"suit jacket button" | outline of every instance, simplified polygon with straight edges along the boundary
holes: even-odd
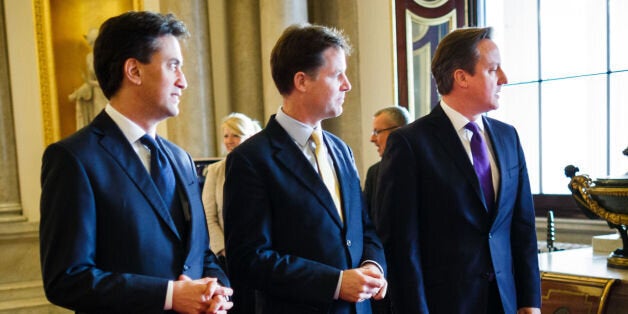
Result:
[[[346,240],[346,244],[349,248],[351,245],[351,240]]]
[[[490,239],[492,239],[492,235],[490,232],[488,235],[489,240]]]
[[[189,270],[190,266],[186,265],[184,265],[183,268],[184,272],[185,271]]]

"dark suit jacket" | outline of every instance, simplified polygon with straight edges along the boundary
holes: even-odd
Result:
[[[183,205],[191,213],[187,241],[181,240],[172,219],[151,178],[132,147],[112,119],[103,111],[90,124],[73,135],[48,147],[43,156],[40,236],[43,279],[47,297],[55,304],[83,312],[124,313],[155,313],[163,311],[168,280],[176,280],[181,273],[195,279],[205,276],[216,277],[226,286],[230,283],[215,262],[215,255],[209,250],[207,229],[193,160],[182,149],[159,137],[174,168]]]
[[[228,155],[224,193],[224,214],[227,260],[229,271],[234,281],[240,280],[257,290],[258,313],[278,314],[339,313],[370,313],[369,301],[355,304],[342,301],[334,301],[333,296],[339,279],[340,271],[358,267],[366,260],[373,260],[385,268],[385,261],[381,244],[366,213],[361,195],[360,183],[351,152],[347,145],[328,132],[324,132],[324,141],[333,156],[340,187],[344,212],[344,224],[340,219],[330,195],[321,179],[295,143],[272,116],[265,129],[240,145]]]
[[[376,190],[377,186],[377,178],[378,180],[380,162],[379,161],[374,164],[368,168],[365,180],[364,189],[363,191],[369,215],[374,224],[377,226],[377,219],[376,212],[374,209],[375,204],[375,200],[377,196]]]
[[[517,308],[528,306],[540,307],[540,285],[535,228],[535,216],[524,155],[515,129],[511,126],[490,118],[483,117],[487,133],[491,140],[501,180],[497,196],[496,214],[492,216],[487,213],[476,174],[456,131],[440,105],[428,115],[390,134],[380,168],[378,188],[381,223],[378,227],[390,266],[390,279],[394,308],[401,313],[469,313],[486,313],[488,273],[494,272],[505,313],[515,313]]]

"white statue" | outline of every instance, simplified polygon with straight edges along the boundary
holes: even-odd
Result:
[[[100,87],[95,74],[93,63],[93,52],[90,51],[86,56],[86,73],[82,75],[85,82],[71,94],[69,96],[69,101],[75,101],[76,105],[76,124],[77,130],[88,124],[105,106],[108,101],[104,95]],[[98,29],[90,29],[85,37],[88,44],[93,48],[94,43],[98,35]]]

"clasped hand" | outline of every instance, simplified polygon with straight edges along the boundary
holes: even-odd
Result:
[[[174,281],[174,285],[172,303],[172,309],[180,313],[199,313],[226,314],[228,310],[232,308],[233,304],[228,298],[234,293],[231,288],[221,286],[218,282],[216,278],[204,278],[193,280],[182,274],[177,281]]]
[[[358,268],[343,271],[339,298],[346,301],[353,302],[360,302],[372,298],[379,301],[385,297],[387,289],[387,282],[379,268],[372,264],[368,264],[368,263]]]

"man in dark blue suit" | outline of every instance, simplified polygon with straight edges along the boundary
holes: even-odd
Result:
[[[378,231],[383,240],[390,268],[390,285],[394,308],[399,313],[540,313],[540,285],[535,228],[535,216],[524,154],[516,130],[511,126],[482,115],[497,108],[500,88],[508,81],[501,67],[499,50],[490,37],[490,28],[459,29],[446,36],[437,47],[432,64],[432,72],[442,99],[430,114],[390,134],[381,164],[378,185]],[[474,122],[480,129],[474,133],[467,129],[468,122]],[[481,159],[486,162],[484,171],[473,170],[482,164]],[[481,146],[474,145],[475,140],[486,143]],[[485,153],[481,154],[476,147],[483,147]]]
[[[40,236],[41,244],[41,261],[45,292],[52,303],[80,312],[93,313],[158,313],[167,310],[191,313],[225,313],[232,305],[228,298],[232,292],[227,279],[209,248],[206,223],[193,161],[185,151],[155,134],[158,122],[178,114],[179,97],[188,84],[181,69],[183,61],[179,41],[188,35],[185,25],[173,16],[146,12],[130,12],[107,20],[101,27],[94,49],[95,70],[100,84],[110,103],[90,124],[71,136],[48,147],[43,156]],[[162,168],[156,168],[157,159]]]
[[[350,148],[335,136],[321,129],[321,120],[341,115],[345,93],[352,88],[346,74],[346,55],[351,50],[344,37],[336,30],[321,26],[295,25],[286,29],[276,44],[271,55],[271,66],[274,81],[283,97],[283,106],[272,116],[265,129],[236,148],[227,156],[224,192],[224,215],[228,269],[234,282],[240,282],[257,290],[257,313],[270,314],[347,313],[371,313],[369,298],[381,299],[385,296],[387,283],[384,277],[385,260],[381,244],[368,217],[361,194],[359,179]]]
[[[373,129],[370,140],[376,147],[380,158],[384,151],[389,133],[396,129],[406,125],[410,122],[409,113],[405,107],[397,106],[392,106],[377,110],[373,116]],[[377,196],[376,189],[376,185],[378,177],[380,163],[379,161],[369,167],[367,172],[363,191],[369,214],[369,216],[377,227],[377,212],[374,208],[375,200]],[[392,309],[390,293],[388,293],[388,296],[382,300],[376,301],[372,301],[372,310],[373,314],[390,314],[395,312]]]

